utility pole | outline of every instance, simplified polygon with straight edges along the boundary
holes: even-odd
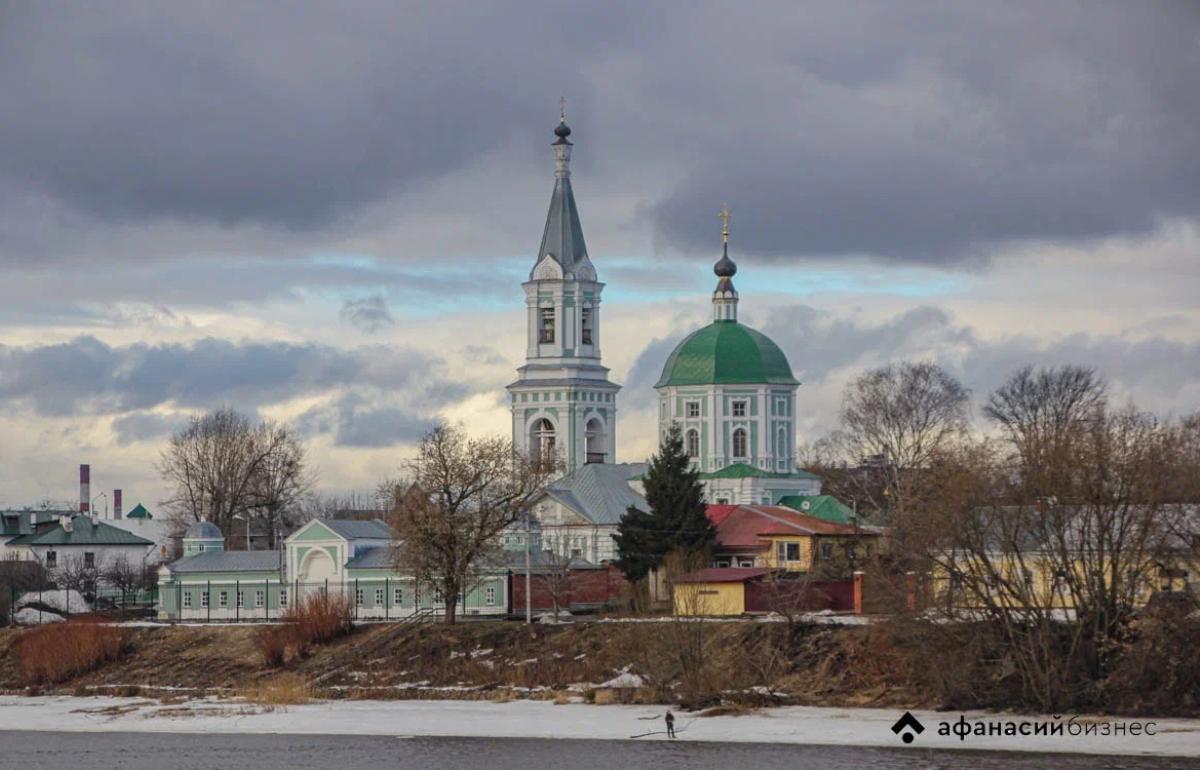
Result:
[[[531,546],[530,539],[531,535],[530,522],[530,512],[526,509],[525,516],[524,536],[525,554],[525,620],[526,624],[532,624],[531,578]]]

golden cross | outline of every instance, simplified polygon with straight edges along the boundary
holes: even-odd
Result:
[[[728,209],[727,204],[723,204],[723,207],[718,216],[722,220],[723,224],[722,233],[724,241],[727,243],[728,239],[729,231],[728,227],[731,215]]]
[[[560,99],[560,122],[565,122],[565,108],[566,100],[564,95]]]

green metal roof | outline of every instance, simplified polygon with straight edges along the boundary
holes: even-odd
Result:
[[[780,498],[779,504],[811,516],[835,523],[844,524],[850,524],[854,514],[853,509],[839,501],[831,495],[814,495],[810,496],[793,495]]]
[[[797,385],[785,354],[769,337],[749,327],[730,320],[714,322],[688,336],[679,344],[668,358],[656,387],[687,385],[730,384],[764,384]]]
[[[127,531],[110,525],[102,521],[94,521],[86,515],[77,515],[71,521],[72,528],[69,532],[56,523],[52,526],[44,526],[37,532],[21,536],[9,542],[9,546],[28,545],[133,545],[152,546],[153,542]]]
[[[754,478],[819,478],[809,472],[797,469],[792,472],[773,472],[760,469],[745,463],[735,463],[716,471],[699,474],[701,479],[731,479]]]
[[[151,519],[153,518],[150,512],[139,502],[133,509],[126,514],[125,518],[134,519]]]

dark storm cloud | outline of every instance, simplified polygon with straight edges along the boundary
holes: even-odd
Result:
[[[39,416],[134,413],[167,404],[182,408],[207,408],[227,404],[246,410],[300,396],[324,393],[350,387],[372,387],[424,393],[445,391],[439,360],[422,353],[379,346],[344,350],[321,345],[280,342],[235,342],[209,338],[186,344],[111,346],[87,335],[65,343],[31,347],[0,346],[0,408],[13,409],[28,403]]]
[[[1161,217],[1195,217],[1200,211],[1200,91],[1193,82],[1200,65],[1200,12],[1192,2],[929,2],[906,3],[776,2],[678,5],[537,3],[339,4],[10,4],[0,24],[0,143],[15,150],[0,154],[0,192],[15,196],[0,224],[4,260],[28,259],[54,228],[53,204],[81,213],[72,227],[101,229],[168,221],[180,226],[250,224],[266,232],[312,233],[396,193],[422,194],[439,180],[499,152],[524,167],[544,159],[547,113],[560,92],[572,97],[572,120],[590,145],[578,161],[597,164],[588,189],[634,196],[664,247],[711,252],[715,239],[715,209],[726,199],[734,207],[736,251],[781,256],[856,253],[939,264],[971,259],[1012,241],[1082,239],[1148,231]],[[510,179],[486,180],[446,218],[473,222],[497,216]],[[628,189],[643,166],[661,170],[656,190]],[[188,251],[238,250],[200,238]],[[511,254],[518,244],[496,243],[496,254]]]
[[[674,191],[653,208],[653,219],[664,244],[711,249],[716,240],[715,210],[725,200],[734,208],[736,250],[778,256],[858,253],[905,261],[944,263],[976,259],[1004,244],[1031,239],[1072,240],[1151,231],[1162,218],[1200,216],[1200,91],[1193,84],[1200,67],[1200,11],[1194,3],[1059,3],[953,3],[822,6],[779,4],[777,17],[758,30],[757,50],[749,49],[753,29],[709,30],[732,60],[726,72],[704,73],[725,92],[712,100],[723,112],[706,116],[704,141]],[[676,80],[658,79],[661,90],[680,85]]]
[[[79,210],[116,222],[166,217],[231,224],[253,222],[291,229],[316,228],[344,212],[475,161],[516,135],[544,140],[555,96],[569,90],[587,99],[580,68],[587,58],[629,37],[632,15],[617,4],[599,12],[553,5],[518,8],[506,3],[291,5],[239,3],[159,6],[135,4],[19,4],[6,7],[0,27],[0,93],[5,94],[0,143],[15,150],[0,155],[0,174],[19,190],[33,186]]]
[[[368,333],[374,333],[395,323],[389,309],[386,300],[383,296],[377,295],[353,300],[349,299],[344,300],[340,315],[342,322],[350,324]]]

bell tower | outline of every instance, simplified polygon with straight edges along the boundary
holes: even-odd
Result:
[[[611,382],[601,359],[601,296],[603,287],[589,258],[571,182],[570,162],[573,145],[563,108],[552,145],[555,164],[554,186],[540,247],[524,289],[527,320],[527,343],[525,364],[518,369],[518,380],[509,385],[514,444],[518,451],[559,458],[568,473],[587,463],[615,463],[616,396],[621,387]]]

